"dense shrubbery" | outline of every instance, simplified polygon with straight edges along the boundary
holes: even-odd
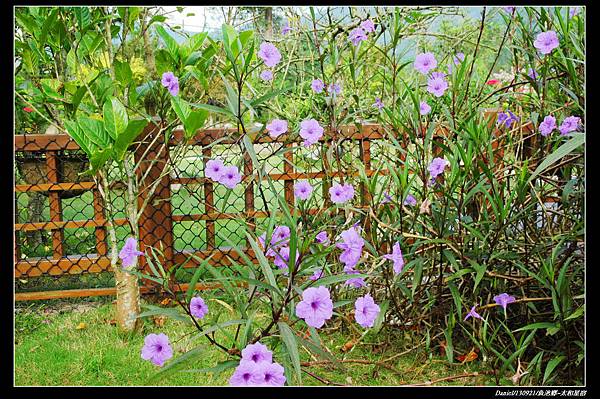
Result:
[[[40,105],[38,96],[61,97],[66,128],[84,149],[87,134],[107,130],[107,142],[92,136],[89,154],[95,174],[110,160],[127,163],[127,148],[139,132],[135,125],[119,143],[124,127],[113,136],[109,121],[128,123],[127,114],[150,119],[148,101],[153,102],[166,134],[178,122],[190,138],[210,115],[237,127],[236,145],[251,157],[257,174],[264,177],[266,164],[258,159],[252,141],[260,134],[303,143],[294,149],[295,165],[313,163],[308,150],[317,148],[327,171],[343,170],[346,176],[324,179],[326,199],[318,204],[313,193],[323,188],[305,181],[295,183],[296,205],[292,208],[268,178],[267,191],[276,201],[262,204],[271,216],[264,227],[245,232],[259,264],[236,247],[245,262],[220,268],[202,259],[190,287],[206,269],[223,288],[211,301],[201,298],[190,288],[183,296],[175,294],[172,277],[180,268],[161,265],[159,248],[144,251],[153,273],[147,276],[136,270],[134,238],[122,252],[126,272],[160,283],[181,306],[181,311],[154,307],[140,316],[162,313],[178,318],[189,317],[201,336],[231,355],[231,360],[215,366],[213,372],[233,369],[231,384],[302,384],[300,346],[335,366],[339,364],[323,345],[318,332],[324,325],[360,330],[360,340],[367,334],[390,335],[403,326],[411,326],[425,337],[427,350],[440,346],[450,363],[457,361],[456,352],[476,354],[499,379],[510,375],[518,384],[581,383],[583,378],[584,180],[583,158],[585,89],[583,79],[585,34],[582,9],[508,7],[487,9],[463,31],[453,29],[429,41],[425,28],[436,16],[435,12],[379,8],[375,14],[338,18],[316,16],[312,7],[307,21],[292,20],[267,41],[249,30],[239,32],[224,24],[220,41],[200,33],[179,44],[158,24],[156,30],[164,46],[155,51],[156,67],[145,84],[136,83],[127,60],[119,61],[119,51],[107,57],[115,62],[109,73],[93,72],[87,79],[70,70],[65,81],[28,81],[43,88],[28,90],[25,82],[20,96],[27,106]],[[376,166],[389,172],[381,176],[366,176],[362,165],[336,134],[340,126],[377,121],[388,138],[377,154]],[[141,356],[163,367],[162,373],[176,369],[201,351],[196,349],[172,360],[168,337],[150,334]],[[216,158],[207,164],[206,176],[230,188],[253,181],[243,174],[242,157],[229,165]],[[67,68],[90,67],[103,47],[80,31],[89,51],[70,63],[67,49]],[[402,40],[420,34],[417,48],[404,49]],[[233,316],[225,321],[216,306],[230,308]],[[29,50],[22,44],[19,48],[26,67]],[[222,89],[217,97],[207,95],[218,82]],[[223,342],[214,338],[216,330],[228,336]],[[306,210],[316,206],[324,209],[315,216]],[[21,14],[21,23],[33,17]]]

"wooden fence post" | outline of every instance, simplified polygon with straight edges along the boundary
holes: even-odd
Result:
[[[147,197],[151,185],[159,179],[158,186],[142,213],[138,223],[140,244],[140,250],[144,251],[148,247],[162,248],[163,255],[160,259],[161,263],[165,269],[169,269],[173,264],[174,247],[171,205],[170,178],[169,173],[161,177],[169,160],[169,146],[164,140],[164,133],[160,131],[160,126],[151,123],[142,134],[142,144],[138,146],[135,155],[136,164],[140,161],[142,156],[146,151],[145,160],[141,162],[137,172],[139,183],[138,207],[142,206]],[[147,273],[151,271],[145,257],[140,257],[140,263]],[[144,285],[149,286],[150,282],[145,280]],[[147,178],[141,180],[145,173]],[[157,134],[163,136],[156,139]]]

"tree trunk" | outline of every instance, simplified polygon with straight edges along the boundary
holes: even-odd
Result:
[[[156,77],[156,70],[154,53],[152,47],[149,32],[150,26],[148,28],[146,18],[150,15],[144,15],[142,21],[142,25],[141,29],[143,32],[143,46],[146,59],[146,64],[149,70],[152,77]]]
[[[272,7],[265,7],[265,19],[266,29],[265,38],[268,40],[272,38],[273,32],[273,11]]]

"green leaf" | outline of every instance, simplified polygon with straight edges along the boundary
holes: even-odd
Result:
[[[529,178],[527,184],[553,164],[557,162],[564,157],[585,143],[585,134],[573,134],[572,138],[563,144],[556,150],[551,154],[545,158],[543,162],[539,165]]]
[[[130,145],[135,140],[148,124],[148,121],[144,119],[136,119],[129,122],[127,127],[117,138],[114,145],[114,150],[115,160],[119,161],[123,160],[125,153]]]
[[[118,60],[114,60],[115,76],[117,80],[121,82],[126,87],[132,80],[132,72],[129,63],[125,62],[122,62]]]
[[[179,46],[176,41],[171,35],[167,33],[163,26],[157,25],[156,27],[156,31],[161,38],[164,42],[169,53],[173,59],[177,63],[179,60]]]
[[[74,7],[76,18],[79,25],[79,27],[82,31],[84,30],[90,25],[91,17],[90,11],[88,7]]]
[[[174,359],[165,366],[160,369],[160,371],[153,375],[149,378],[148,383],[156,381],[160,379],[164,379],[166,376],[170,375],[179,370],[187,363],[198,358],[202,355],[204,355],[205,346],[199,346]]]
[[[90,158],[93,151],[96,147],[91,141],[84,133],[76,122],[65,120],[65,126],[68,133],[75,141],[86,153]]]
[[[105,128],[114,140],[123,132],[124,132],[128,125],[128,116],[125,108],[119,101],[119,100],[113,97],[108,97],[103,106],[103,115]]]
[[[203,127],[205,123],[206,119],[208,115],[208,111],[204,110],[198,110],[194,111],[191,111],[188,117],[184,123],[185,135],[187,139],[194,137],[197,131]]]
[[[548,362],[544,375],[543,379],[542,384],[546,384],[546,381],[553,371],[558,365],[560,362],[566,358],[564,355],[560,355],[562,356],[557,356]]]
[[[191,111],[189,104],[184,100],[177,96],[171,96],[171,103],[174,110],[181,122],[185,123]]]
[[[328,286],[337,283],[346,281],[353,278],[364,278],[371,277],[367,274],[340,274],[336,275],[333,275],[320,278],[314,282],[309,280],[302,285],[302,288],[306,287],[310,285],[315,287],[322,286]]]
[[[78,121],[79,126],[85,135],[94,143],[101,149],[108,148],[112,143],[112,141],[105,129],[103,122],[99,120],[86,117],[80,117]]]
[[[94,152],[90,158],[90,162],[93,174],[94,173],[99,170],[110,158],[113,152],[111,147],[110,147],[100,150]]]
[[[284,322],[277,322],[284,343],[287,349],[287,352],[290,358],[296,374],[298,385],[302,385],[301,370],[300,363],[300,359],[296,337],[291,328]]]
[[[213,255],[212,253],[208,258],[204,259],[203,262],[198,265],[196,270],[192,278],[189,283],[189,285],[186,294],[186,303],[189,303],[194,293],[195,289],[195,287],[198,281],[200,276],[204,270],[204,267],[212,257]]]

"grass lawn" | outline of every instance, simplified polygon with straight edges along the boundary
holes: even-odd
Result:
[[[195,330],[182,322],[167,319],[162,323],[147,319],[145,323],[143,333],[131,336],[121,335],[111,321],[113,317],[113,305],[109,302],[79,302],[52,307],[34,304],[15,313],[15,385],[21,386],[84,385],[152,385],[187,386],[226,385],[234,369],[228,369],[219,374],[180,371],[156,381],[149,381],[159,368],[141,359],[140,352],[145,334],[163,332],[169,336],[173,348],[177,355],[193,348],[198,344],[207,344],[206,339],[194,341],[189,333]],[[345,372],[320,365],[309,368],[310,372],[335,383],[349,385],[392,385],[425,383],[448,376],[455,376],[482,370],[480,361],[463,364],[450,365],[440,356],[429,356],[420,348],[401,356],[390,363],[396,368],[396,372],[370,364],[348,364]],[[332,333],[321,332],[321,337],[336,358],[357,359],[378,361],[402,352],[411,346],[399,347],[375,345],[374,337],[369,336],[349,353],[342,353],[341,348],[348,338],[338,332]],[[214,367],[217,363],[229,359],[216,348],[206,346],[201,355],[185,365],[184,370],[195,370]],[[487,374],[441,382],[435,385],[495,385],[495,379]],[[303,374],[303,385],[323,385],[307,374]],[[307,352],[301,350],[302,361],[314,361]],[[282,355],[275,350],[274,358],[279,359]]]

